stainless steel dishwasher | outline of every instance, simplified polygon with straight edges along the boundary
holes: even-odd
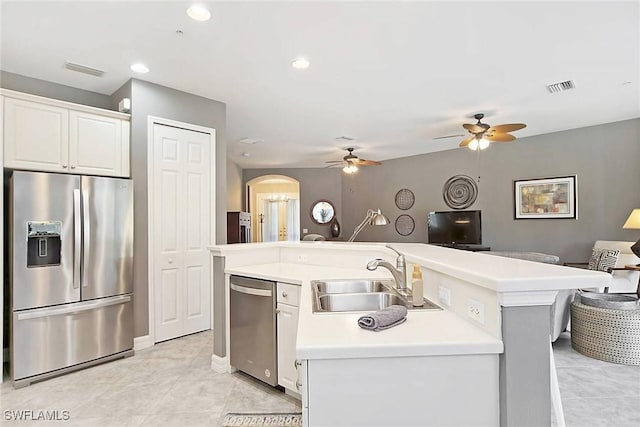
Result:
[[[276,311],[276,282],[231,275],[230,280],[230,361],[232,366],[272,386],[276,386],[278,381],[277,368]]]

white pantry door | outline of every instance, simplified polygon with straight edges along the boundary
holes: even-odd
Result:
[[[208,251],[211,222],[211,169],[210,154],[212,138],[210,134],[157,124],[153,125],[153,208],[154,255],[155,338],[157,342],[209,329],[211,325],[210,261]]]

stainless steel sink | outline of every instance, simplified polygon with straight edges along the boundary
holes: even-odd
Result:
[[[393,292],[393,281],[367,280],[328,280],[326,281],[317,281],[313,282],[314,289],[319,293],[328,294],[359,293],[384,292]]]
[[[318,295],[318,301],[319,311],[339,312],[352,311],[375,311],[393,305],[400,305],[407,306],[407,301],[399,295],[387,292],[374,292],[370,293],[336,294]]]
[[[345,279],[337,280],[312,281],[313,301],[313,313],[322,313],[364,311],[375,311],[393,305],[403,305],[409,309],[428,310],[440,310],[442,309],[425,298],[425,305],[418,307],[412,307],[411,300],[398,293],[394,286],[394,282],[390,280]]]

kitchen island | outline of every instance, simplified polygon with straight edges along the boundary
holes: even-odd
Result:
[[[424,296],[443,307],[443,311],[409,311],[407,323],[379,333],[362,330],[356,322],[361,313],[312,313],[310,280],[341,278],[389,277],[387,270],[370,272],[364,267],[372,258],[381,257],[393,263],[396,255],[382,244],[356,244],[325,242],[278,243],[220,246],[212,247],[215,286],[216,334],[213,362],[220,371],[228,368],[228,322],[219,310],[225,311],[229,274],[236,274],[297,284],[301,286],[296,354],[301,363],[301,391],[306,422],[310,425],[386,425],[392,420],[395,425],[463,424],[468,425],[542,425],[550,423],[550,371],[549,310],[558,289],[599,286],[611,279],[605,274],[419,244],[393,244],[393,248],[405,254],[408,262],[420,265],[424,276]],[[359,415],[350,419],[348,413]]]

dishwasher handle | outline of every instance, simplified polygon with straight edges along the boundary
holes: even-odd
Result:
[[[230,286],[232,290],[240,293],[258,296],[272,297],[272,291],[268,289],[262,289],[252,288],[238,285],[232,283]]]

